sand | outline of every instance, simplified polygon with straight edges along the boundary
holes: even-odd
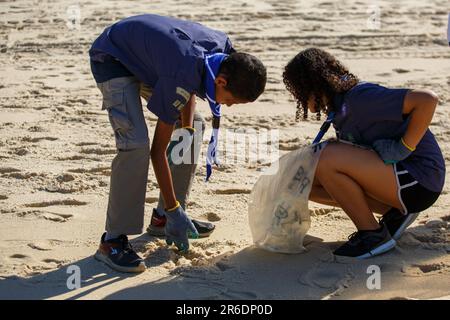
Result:
[[[188,205],[188,213],[195,218],[213,221],[218,226],[210,238],[192,241],[192,251],[186,255],[180,255],[161,240],[144,234],[131,237],[133,245],[145,259],[149,270],[139,275],[120,274],[94,260],[93,256],[103,231],[111,162],[115,152],[113,136],[105,113],[100,110],[101,98],[90,73],[87,51],[91,43],[106,26],[123,17],[143,13],[155,13],[195,20],[228,33],[237,49],[258,55],[268,67],[267,90],[256,103],[224,109],[223,128],[278,129],[281,154],[310,143],[320,126],[319,122],[298,123],[294,121],[295,108],[281,81],[282,66],[299,50],[316,45],[335,54],[362,79],[396,87],[425,88],[434,90],[441,99],[431,126],[448,161],[450,154],[450,126],[448,122],[450,101],[450,51],[446,40],[448,1],[293,1],[289,0],[245,1],[117,1],[36,1],[0,1],[0,256],[0,299],[380,299],[446,299],[450,298],[449,179],[442,195],[433,207],[422,213],[392,252],[369,260],[338,259],[331,254],[355,228],[342,210],[311,204],[312,224],[306,243],[307,252],[299,255],[287,255],[265,252],[253,246],[247,219],[247,199],[264,163],[228,163],[215,172],[210,182],[204,183],[205,165],[199,166]],[[146,210],[146,225],[159,192],[152,169],[149,176]],[[69,265],[78,265],[81,271],[81,289],[69,290],[66,285]],[[370,264],[381,268],[381,289],[369,290],[366,285]],[[379,29],[370,18],[374,3],[379,5],[381,15]],[[67,15],[77,14],[78,7],[81,15],[80,24],[67,22]],[[151,137],[156,118],[146,111]],[[207,103],[200,101],[197,106],[205,116],[209,116]]]

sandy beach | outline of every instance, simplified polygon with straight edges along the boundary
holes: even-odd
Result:
[[[236,49],[257,55],[268,68],[268,81],[265,92],[255,103],[223,109],[222,130],[245,128],[278,130],[280,155],[311,143],[321,124],[317,121],[295,122],[295,104],[281,81],[283,67],[299,50],[314,46],[330,51],[362,79],[389,86],[434,90],[440,99],[431,127],[447,161],[450,157],[450,49],[446,38],[449,0],[352,1],[234,0],[221,2],[189,0],[118,1],[17,0],[0,2],[0,299],[450,299],[450,202],[448,173],[443,194],[431,208],[422,213],[401,239],[393,251],[375,258],[359,261],[335,257],[332,253],[356,228],[341,209],[310,204],[312,224],[305,242],[307,252],[295,256],[267,252],[253,247],[247,212],[249,194],[266,163],[226,163],[215,171],[210,182],[204,183],[205,167],[202,155],[186,211],[191,217],[216,223],[216,231],[208,238],[191,241],[191,251],[183,256],[166,245],[165,241],[145,234],[130,237],[133,246],[145,259],[148,271],[137,275],[120,274],[92,258],[104,228],[111,162],[116,152],[113,135],[106,112],[101,110],[101,97],[90,72],[88,52],[90,45],[105,27],[124,17],[144,13],[162,14],[196,21],[228,33]],[[159,193],[154,173],[150,168],[146,204],[146,225]],[[369,290],[366,284],[370,264],[381,268],[381,289]],[[72,290],[67,287],[67,267],[77,265],[81,271],[81,288]],[[198,108],[207,120],[211,118],[207,102],[198,99]],[[144,110],[151,138],[157,117]],[[205,152],[211,128],[209,120],[203,148]],[[370,19],[379,10],[379,20]],[[327,137],[335,135],[331,129]]]

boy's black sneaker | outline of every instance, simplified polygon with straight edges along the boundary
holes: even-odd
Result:
[[[396,244],[396,240],[392,239],[386,226],[383,225],[379,230],[369,231],[358,231],[349,236],[349,241],[334,251],[335,255],[340,256],[355,257],[353,258],[363,259],[378,255],[386,252],[394,248]]]
[[[128,240],[127,236],[122,235],[115,239],[105,240],[106,233],[104,233],[101,238],[100,246],[95,255],[96,259],[103,262],[116,271],[136,273],[145,271],[146,267],[142,258],[137,255]]]
[[[419,213],[414,213],[404,214],[399,210],[395,208],[391,208],[387,213],[386,212],[380,220],[380,225],[385,224],[387,227],[389,232],[393,239],[398,240],[402,235],[408,226],[412,224],[417,217],[418,217]]]
[[[149,235],[159,237],[165,237],[165,231],[166,217],[158,214],[156,209],[153,209],[150,225],[148,226],[147,231]],[[192,218],[192,222],[197,230],[198,234],[199,234],[199,238],[204,238],[209,236],[215,229],[215,225],[211,223],[207,222],[199,221]]]

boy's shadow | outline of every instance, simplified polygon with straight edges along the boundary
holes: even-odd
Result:
[[[71,291],[67,286],[68,280],[71,284],[75,282],[69,281],[69,277],[74,274],[72,270],[71,274],[67,271],[69,266],[76,266],[80,268],[81,283],[81,287],[92,286],[92,288],[84,291],[70,299],[78,299],[100,288],[121,280],[132,275],[117,273],[108,268],[103,264],[95,260],[94,256],[90,256],[71,263],[53,271],[29,277],[12,276],[2,277],[0,280],[0,299],[4,300],[17,299],[28,299],[39,300],[51,298],[67,293]],[[96,286],[100,281],[105,283]]]
[[[23,299],[28,299],[39,300],[53,298],[71,292],[67,285],[69,277],[74,274],[73,270],[68,270],[69,266],[75,266],[79,267],[81,279],[81,288],[92,287],[84,290],[82,290],[69,298],[72,299],[79,299],[101,288],[138,275],[133,273],[122,273],[114,271],[103,263],[96,260],[93,255],[95,253],[95,249],[91,256],[85,258],[77,261],[74,261],[55,270],[29,277],[12,276],[0,277],[0,300]],[[170,250],[167,248],[159,248],[153,253],[161,258],[152,260],[151,256],[145,258],[146,265],[150,268],[159,265],[165,262],[161,257],[169,256],[166,254],[158,254],[160,250],[162,252]],[[130,243],[136,247],[140,247],[144,241],[147,244],[158,240],[155,238],[144,234],[130,241]],[[73,278],[68,282],[74,283]]]

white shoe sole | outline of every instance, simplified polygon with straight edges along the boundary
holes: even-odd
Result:
[[[364,259],[379,255],[383,253],[387,252],[393,249],[396,245],[396,242],[393,238],[385,243],[374,249],[365,254],[355,257],[358,259]]]
[[[140,273],[145,271],[146,267],[144,262],[142,262],[136,267],[125,267],[119,266],[113,263],[109,258],[98,251],[97,251],[94,256],[96,260],[103,262],[111,268],[115,270],[120,272],[131,273]]]
[[[408,214],[407,217],[403,223],[395,233],[392,237],[393,239],[398,240],[399,240],[402,235],[408,226],[409,226],[415,221],[419,214],[420,213],[410,213],[412,214]]]

